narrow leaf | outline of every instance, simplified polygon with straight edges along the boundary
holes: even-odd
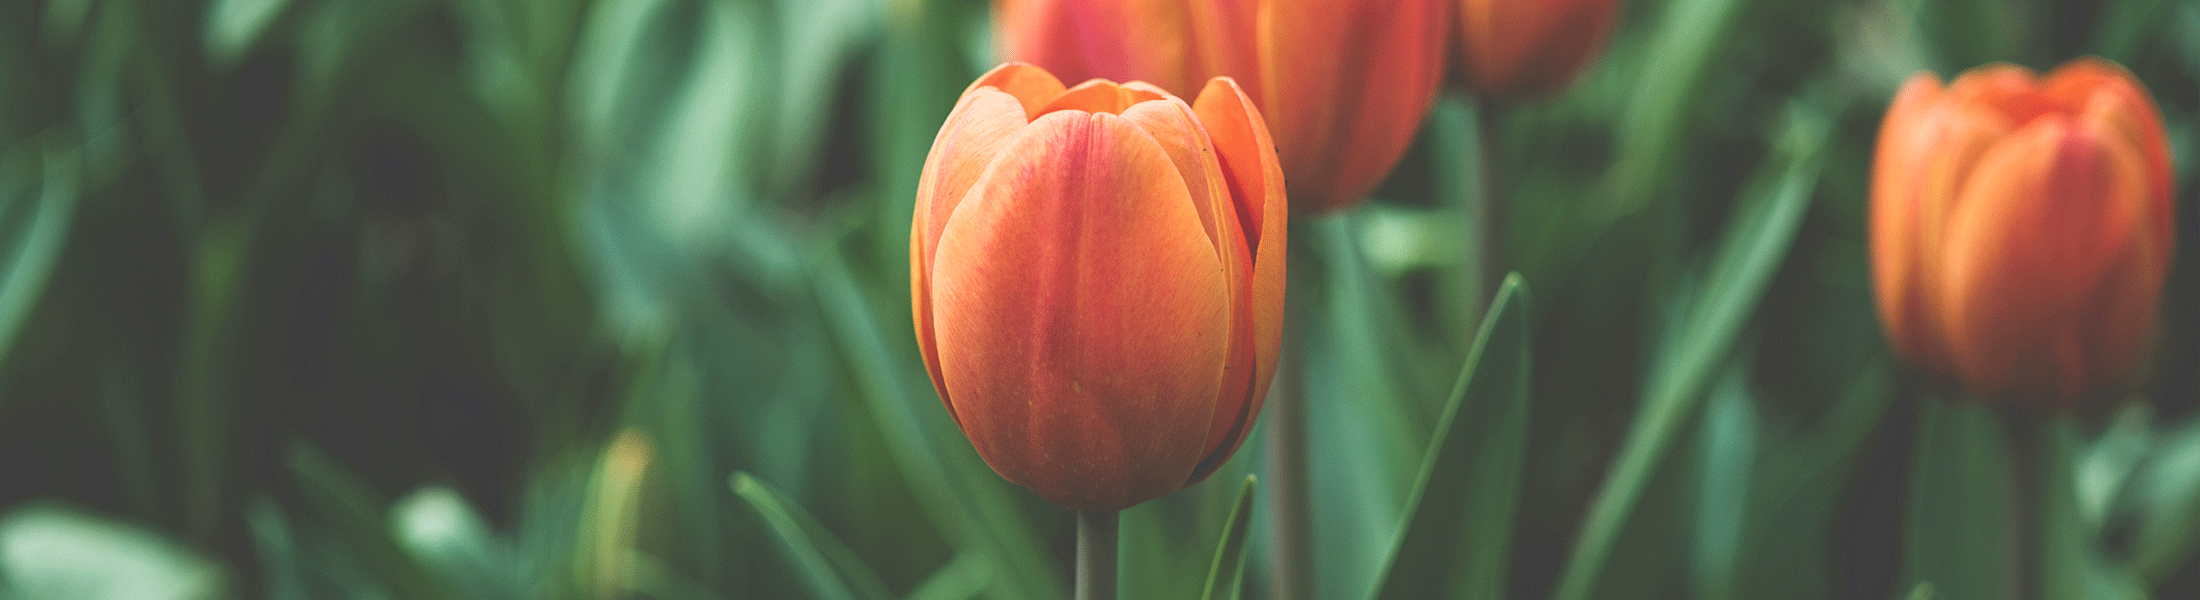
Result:
[[[39,299],[59,257],[78,196],[80,163],[73,152],[56,152],[39,143],[26,143],[0,157],[0,361],[4,361],[14,336]]]
[[[872,571],[824,527],[777,492],[748,474],[736,472],[730,479],[731,489],[761,515],[815,596],[827,600],[882,600],[890,597],[884,585]]]
[[[1241,488],[1237,501],[1228,518],[1209,571],[1203,600],[1236,600],[1240,595],[1244,574],[1244,553],[1256,482],[1255,475],[1247,475]]]
[[[1528,423],[1531,329],[1526,310],[1527,291],[1518,273],[1507,276],[1495,296],[1435,429],[1388,560],[1373,596],[1383,598],[1501,598],[1504,593],[1512,519],[1517,500]]]
[[[1554,595],[1558,600],[1581,600],[1590,596],[1613,547],[1642,493],[1733,348],[1790,245],[1816,187],[1829,124],[1826,116],[1798,105],[1790,108],[1788,124],[1773,155],[1746,190],[1699,288],[1680,302],[1678,312],[1655,352],[1641,410],[1590,509]]]
[[[907,596],[905,600],[967,600],[978,596],[989,584],[992,577],[992,566],[986,555],[972,551],[963,551],[946,565],[929,577]]]

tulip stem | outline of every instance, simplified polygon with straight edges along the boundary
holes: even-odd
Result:
[[[1268,481],[1270,510],[1267,511],[1272,539],[1271,600],[1306,600],[1313,597],[1313,561],[1310,529],[1312,520],[1308,479],[1307,430],[1304,417],[1307,402],[1303,371],[1302,322],[1299,314],[1289,309],[1294,305],[1303,306],[1302,297],[1288,301],[1278,371],[1263,417],[1267,464],[1263,478]]]
[[[2039,570],[2041,554],[2041,520],[2044,514],[2037,499],[2043,492],[2044,453],[2040,431],[2042,419],[2020,407],[1999,412],[2007,449],[2006,493],[2003,520],[2004,552],[2003,579],[2004,597],[2013,600],[2035,600],[2039,598]]]
[[[1077,511],[1077,539],[1075,567],[1074,596],[1076,600],[1115,600],[1117,596],[1118,511]]]

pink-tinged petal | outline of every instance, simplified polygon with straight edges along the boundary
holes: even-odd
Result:
[[[1027,124],[1022,102],[994,86],[975,86],[963,95],[936,137],[920,177],[911,230],[911,268],[912,312],[918,344],[935,388],[952,417],[959,418],[938,364],[931,303],[929,272],[941,231],[956,207],[1013,134]],[[979,81],[1011,85],[1011,89],[1044,91],[1043,81],[1038,80],[1018,65],[1004,65]],[[1037,77],[1048,77],[1040,70]]]
[[[1172,90],[1188,83],[1193,59],[1199,55],[1200,40],[1190,35],[1194,13],[1191,4],[1177,0],[1006,0],[996,4],[996,30],[999,46],[1005,57],[1042,66],[1072,81],[1100,78],[1122,81],[1147,80]]]
[[[1251,374],[1239,390],[1234,377],[1223,389],[1207,439],[1208,456],[1194,475],[1194,484],[1224,463],[1242,443],[1262,409],[1279,357],[1285,281],[1288,203],[1281,166],[1274,150],[1275,144],[1251,98],[1229,78],[1211,79],[1193,106],[1215,147],[1239,221],[1251,250],[1251,278],[1241,280],[1243,303],[1237,305],[1237,335],[1249,336]],[[1233,354],[1233,365],[1247,364]]]
[[[2051,115],[2037,119],[2003,140],[1981,158],[1949,227],[1943,276],[1947,287],[1940,309],[1949,326],[1949,347],[1964,380],[1972,392],[1988,396],[2074,398],[2102,383],[2106,364],[2093,355],[2096,323],[2079,321],[2101,298],[2105,286],[2125,284],[2102,280],[2151,228],[2145,167],[2128,145],[2077,126],[2068,115]]]
[[[1057,506],[1080,510],[1116,510],[1181,489],[1198,460],[1225,358],[1230,309],[1222,268],[1177,170],[1153,137],[1116,115],[1063,112],[1045,115],[1014,137],[945,229],[933,265],[932,289],[942,371],[961,411],[961,424],[981,456],[1004,478],[1030,488]]]
[[[2088,129],[2125,140],[2144,161],[2152,194],[2157,198],[2154,207],[2155,234],[2162,241],[2154,248],[2161,254],[2152,259],[2166,264],[2175,247],[2172,241],[2175,218],[2172,205],[2174,173],[2170,161],[2169,148],[2160,115],[2151,97],[2130,73],[2117,64],[2095,58],[2080,58],[2057,68],[2045,82],[2048,94],[2061,99]]]

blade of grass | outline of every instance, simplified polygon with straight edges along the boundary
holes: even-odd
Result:
[[[1756,307],[1792,240],[1814,192],[1830,125],[1826,116],[1797,104],[1790,107],[1787,125],[1773,156],[1745,191],[1701,286],[1679,309],[1678,317],[1655,354],[1640,412],[1586,517],[1553,597],[1561,600],[1584,600],[1591,595],[1612,549],[1649,480],[1696,409]]]
[[[891,597],[875,573],[817,521],[766,484],[744,472],[737,472],[730,477],[731,489],[761,515],[814,594],[824,600],[882,600]]]
[[[1531,365],[1531,328],[1527,313],[1527,291],[1518,273],[1505,277],[1489,308],[1424,455],[1418,477],[1385,565],[1370,598],[1424,598],[1438,590],[1450,590],[1444,597],[1483,599],[1503,597],[1512,517],[1517,501],[1527,431]]]
[[[1240,597],[1244,575],[1244,557],[1246,541],[1256,484],[1256,475],[1247,475],[1239,493],[1237,501],[1228,518],[1209,571],[1203,600],[1235,600]]]

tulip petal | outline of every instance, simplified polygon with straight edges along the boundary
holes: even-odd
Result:
[[[1141,79],[1155,82],[1165,89],[1175,90],[1190,83],[1190,59],[1198,54],[1199,37],[1192,34],[1193,8],[1180,0],[1124,0],[1100,2],[1085,0],[1002,0],[996,3],[995,19],[998,45],[1006,58],[1040,65],[1074,82],[1097,77],[1122,81]]]
[[[1040,110],[1038,114],[1068,110],[1096,113],[1121,114],[1137,103],[1166,99],[1168,95],[1156,88],[1136,82],[1126,85],[1103,79],[1092,79],[1072,87],[1054,99]]]
[[[920,352],[930,372],[932,383],[951,416],[960,420],[939,368],[930,299],[930,265],[942,230],[960,202],[1015,131],[1026,125],[1024,102],[998,87],[1030,94],[1046,94],[1048,82],[1058,94],[1061,86],[1042,70],[1011,64],[996,68],[965,93],[938,133],[920,178],[911,231],[912,312]]]
[[[1065,87],[1055,76],[1044,69],[1028,64],[1012,62],[999,65],[972,83],[964,92],[965,97],[982,88],[991,87],[1018,99],[1026,111],[1027,120],[1036,118],[1044,106],[1065,91]]]
[[[1194,116],[1191,107],[1173,96],[1166,96],[1159,100],[1139,103],[1119,113],[1124,119],[1154,137],[1183,177],[1203,226],[1207,231],[1218,255],[1243,257],[1247,254],[1241,229],[1238,225],[1223,173],[1207,133]],[[1224,261],[1225,270],[1236,270],[1235,261]]]
[[[1966,105],[1990,107],[1998,111],[2014,126],[2022,126],[2038,118],[2052,114],[2068,112],[2069,108],[2044,91],[2035,72],[2026,67],[2004,63],[1996,63],[1966,71],[1949,85],[1948,96],[1953,102]]]
[[[2102,280],[2140,242],[2135,237],[2149,231],[2148,183],[2142,162],[2126,142],[2082,128],[2064,114],[2041,117],[2008,137],[1982,157],[1949,224],[1943,276],[1948,290],[1941,300],[1951,354],[1966,381],[1976,393],[1991,396],[2030,396],[2045,393],[2071,400],[2104,380],[2107,363],[2093,353],[2091,324],[2076,318],[2089,313],[2106,288],[2144,282]]]
[[[1943,257],[1947,227],[1965,197],[1963,190],[1981,157],[2012,128],[2004,115],[1987,106],[1954,101],[1929,73],[1911,78],[1896,99],[1883,124],[1873,174],[1872,258],[1879,310],[1894,346],[1905,356],[1937,373],[1953,374],[1943,332],[1946,326],[1937,309],[1942,291],[1941,270],[1935,267]]]
[[[1448,50],[1449,0],[1405,0],[1389,3],[1286,0],[1271,3],[1264,36],[1263,90],[1258,100],[1278,142],[1279,154],[1297,206],[1317,213],[1338,210],[1355,204],[1376,186],[1403,154],[1435,98]]]
[[[2091,129],[2124,139],[2143,157],[2153,195],[2163,200],[2155,204],[2156,236],[2164,242],[2155,249],[2161,254],[2155,260],[2166,263],[2174,248],[2170,241],[2175,218],[2168,200],[2172,196],[2173,172],[2161,117],[2151,97],[2129,72],[2114,63],[2095,58],[2080,58],[2057,68],[2046,81],[2047,94],[2058,98]]]
[[[1940,94],[1939,80],[1930,73],[1918,73],[1905,82],[1893,100],[1883,120],[1873,166],[1870,229],[1870,250],[1878,312],[1892,344],[1900,354],[1917,361],[1922,353],[1918,339],[1922,323],[1921,286],[1916,273],[1918,214],[1913,155],[1927,148],[1906,138],[1921,130],[1914,122]]]
[[[1231,368],[1249,370],[1251,377],[1225,384],[1207,440],[1208,454],[1193,477],[1193,484],[1213,472],[1238,449],[1262,409],[1278,360],[1283,316],[1288,209],[1284,179],[1273,141],[1253,101],[1229,78],[1215,78],[1206,85],[1195,101],[1195,110],[1211,139],[1228,184],[1228,190],[1251,252],[1251,274],[1239,296],[1244,300],[1234,307],[1243,316],[1237,320],[1244,331],[1233,331],[1233,340],[1249,341],[1249,354],[1242,358],[1233,350]]]
[[[1546,0],[1527,2],[1508,0],[1467,0],[1460,5],[1460,44],[1466,55],[1465,65],[1477,91],[1499,97],[1553,92],[1570,81],[1602,44],[1617,16],[1616,0]]]
[[[961,412],[961,424],[981,456],[1004,478],[1032,489],[1056,506],[1080,510],[1116,510],[1181,489],[1198,459],[1220,381],[1230,314],[1222,267],[1179,174],[1154,138],[1116,115],[1058,112],[1045,115],[1015,135],[943,232],[933,267],[932,288],[941,367]]]

